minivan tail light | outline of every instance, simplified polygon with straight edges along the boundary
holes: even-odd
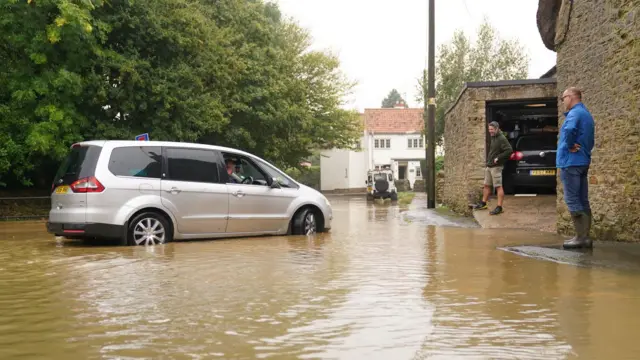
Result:
[[[98,193],[104,191],[105,187],[100,183],[96,177],[92,176],[91,177],[83,178],[78,180],[74,182],[70,185],[71,188],[74,193]]]

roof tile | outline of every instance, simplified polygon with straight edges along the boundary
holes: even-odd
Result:
[[[420,132],[424,129],[423,108],[410,108],[406,109],[390,108],[384,108],[380,109],[364,109],[365,130],[377,133],[403,133]]]

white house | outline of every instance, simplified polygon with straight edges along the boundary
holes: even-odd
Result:
[[[394,108],[366,109],[362,115],[364,126],[363,134],[360,140],[360,151],[336,150],[337,149],[321,152],[321,191],[350,190],[361,189],[365,187],[366,175],[367,170],[389,166],[393,169],[396,179],[408,179],[412,188],[416,179],[422,179],[420,160],[426,159],[425,145],[426,140],[422,132],[424,126],[423,109],[415,109],[405,108],[401,103]]]

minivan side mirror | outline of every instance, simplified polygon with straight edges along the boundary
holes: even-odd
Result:
[[[281,188],[281,187],[277,179],[278,178],[273,177],[271,180],[271,183],[270,188],[277,189]]]

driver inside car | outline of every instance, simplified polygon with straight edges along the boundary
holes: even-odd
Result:
[[[235,165],[233,159],[229,158],[224,162],[226,162],[226,166],[230,184],[231,183],[242,183],[242,178],[235,173],[234,170]]]

